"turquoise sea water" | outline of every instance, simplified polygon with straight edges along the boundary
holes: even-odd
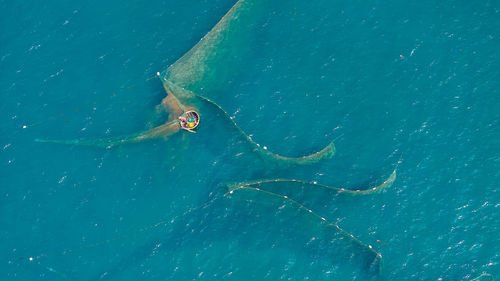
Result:
[[[316,1],[312,4],[301,1],[276,1],[266,8],[260,20],[247,28],[259,36],[240,59],[244,67],[208,84],[219,91],[219,101],[245,131],[271,150],[284,155],[300,155],[315,152],[336,138],[337,155],[313,165],[276,168],[257,157],[218,111],[204,110],[201,129],[194,135],[183,131],[169,138],[115,147],[111,149],[36,143],[35,138],[73,139],[132,134],[163,122],[166,116],[154,110],[166,94],[156,74],[175,62],[205,35],[236,1],[180,1],[72,2],[60,1],[36,2],[0,1],[0,271],[2,280],[433,280],[470,280],[484,272],[500,276],[500,132],[499,128],[500,110],[500,6],[497,1],[420,1],[412,3],[397,1]],[[344,198],[321,190],[305,191],[296,189],[302,203],[372,246],[384,256],[384,271],[377,273],[370,268],[369,255],[328,228],[279,200],[264,199],[257,196],[222,197],[226,182],[278,177],[295,178],[353,189],[379,184],[391,173],[400,160],[395,185],[380,194]],[[278,188],[292,193],[295,187],[285,185]]]

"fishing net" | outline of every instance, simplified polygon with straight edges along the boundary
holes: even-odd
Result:
[[[375,280],[382,267],[382,259],[380,255],[353,235],[327,220],[299,205],[296,201],[286,200],[268,193],[249,190],[231,193],[219,193],[210,200],[195,208],[189,208],[186,212],[141,229],[136,232],[123,234],[112,239],[70,250],[66,249],[56,256],[34,256],[34,261],[23,260],[52,276],[74,281],[74,276],[78,276],[83,280],[102,280],[156,279],[148,275],[142,275],[144,266],[152,270],[147,274],[169,273],[168,280],[182,279],[187,276],[195,276],[200,272],[204,272],[203,277],[197,276],[196,280],[203,280],[215,276],[224,276],[229,272],[235,272],[223,279],[240,280],[246,275],[253,276],[255,280],[260,280],[271,274],[271,279],[276,279],[285,274],[293,279],[305,274],[304,278],[313,272],[322,272],[335,268],[331,274],[315,280],[330,280],[338,276],[343,280],[357,278],[364,280]],[[79,259],[83,256],[82,263],[88,256],[93,262],[77,268],[67,267],[64,261]],[[283,268],[289,266],[290,261],[295,261],[294,270],[284,272]],[[119,248],[120,255],[111,254]],[[102,257],[95,265],[96,256]]]
[[[483,273],[477,277],[473,279],[470,280],[472,281],[494,281],[494,279],[492,275],[487,273]]]
[[[162,81],[169,81],[196,94],[208,97],[215,100],[219,97],[214,90],[227,82],[228,78],[243,65],[245,56],[251,49],[251,41],[258,35],[254,26],[259,23],[264,14],[264,9],[268,1],[258,0],[241,0],[236,3],[218,23],[193,47],[185,54],[165,71],[161,75]]]
[[[382,184],[364,189],[349,189],[324,185],[316,182],[309,182],[293,179],[276,179],[260,180],[236,183],[231,183],[227,185],[229,194],[248,193],[257,193],[262,194],[274,200],[280,200],[303,212],[307,216],[316,222],[324,224],[330,227],[333,231],[337,232],[350,241],[358,245],[361,251],[369,252],[373,257],[372,264],[377,264],[378,268],[377,272],[381,271],[383,267],[383,262],[381,253],[376,250],[370,245],[362,241],[351,233],[343,229],[336,224],[331,222],[296,199],[293,192],[279,191],[275,191],[268,187],[271,185],[282,184],[288,185],[292,184],[301,186],[304,188],[310,188],[329,191],[334,193],[354,196],[361,195],[367,195],[381,192],[390,187],[396,179],[396,169]]]
[[[234,74],[244,68],[246,58],[251,48],[252,43],[259,35],[254,27],[262,21],[267,12],[265,8],[270,5],[267,1],[257,0],[239,0],[226,14],[197,44],[178,60],[159,75],[168,94],[175,96],[184,104],[195,104],[197,99],[209,105],[224,116],[237,130],[259,155],[266,159],[283,165],[292,164],[307,164],[314,163],[322,159],[332,157],[335,152],[335,146],[332,142],[318,152],[309,155],[296,157],[289,157],[270,152],[267,147],[256,142],[238,125],[218,101],[224,100],[220,90]]]
[[[158,138],[160,137],[165,138],[179,131],[180,129],[179,122],[178,120],[174,120],[161,125],[145,131],[127,136],[122,136],[106,138],[94,139],[87,139],[59,140],[55,140],[35,139],[36,142],[47,143],[53,143],[71,145],[89,146],[102,147],[110,147],[123,144],[138,142],[149,139]]]
[[[236,129],[257,154],[267,160],[280,165],[309,164],[334,156],[335,148],[333,141],[318,152],[305,156],[293,157],[283,156],[269,151],[267,147],[256,142],[230,115],[221,105],[225,98],[221,91],[232,77],[244,70],[244,62],[248,59],[252,44],[259,36],[256,26],[265,23],[264,17],[270,12],[267,8],[270,2],[263,0],[239,0],[217,24],[189,51],[159,75],[167,94],[160,105],[170,113],[169,120],[164,124],[144,132],[125,137],[121,137],[93,140],[36,140],[42,142],[49,142],[80,145],[110,146],[172,135],[180,130],[178,117],[190,110],[197,111],[201,116],[209,113],[200,110],[200,108],[209,108],[224,118],[229,125]],[[309,223],[323,226],[340,236],[340,240],[349,241],[361,256],[368,256],[365,263],[367,268],[376,268],[375,272],[380,272],[383,266],[382,255],[369,244],[362,241],[352,234],[324,217],[294,198],[294,194],[273,191],[271,186],[275,184],[290,185],[299,185],[305,188],[321,190],[348,195],[366,195],[380,192],[391,186],[396,178],[395,170],[382,184],[366,189],[352,190],[299,180],[282,178],[250,181],[227,184],[228,192],[224,195],[231,197],[239,195],[243,198],[260,198],[256,201],[267,201],[274,203],[281,201],[291,209],[300,211],[300,216]]]
[[[355,195],[366,195],[381,192],[391,186],[396,179],[396,169],[391,174],[382,184],[372,187],[365,189],[349,189],[343,188],[324,185],[316,182],[309,182],[301,180],[295,179],[284,179],[280,178],[276,179],[267,179],[251,181],[235,183],[229,183],[227,186],[230,192],[242,189],[247,189],[262,190],[261,186],[274,183],[279,183],[296,184],[313,188],[330,190],[340,194]]]
[[[258,30],[255,26],[262,23],[264,17],[269,11],[265,8],[270,4],[266,1],[260,0],[239,0],[229,11],[195,46],[162,73],[156,73],[161,79],[167,94],[160,105],[170,113],[168,122],[164,124],[141,133],[133,134],[129,136],[105,138],[93,140],[48,140],[38,139],[34,141],[77,145],[100,146],[108,147],[116,145],[142,141],[147,139],[170,136],[180,130],[177,118],[189,110],[198,111],[201,102],[208,105],[216,112],[223,116],[243,137],[256,153],[264,158],[280,165],[301,164],[310,164],[333,156],[335,152],[335,146],[332,142],[319,151],[309,155],[294,157],[283,156],[269,151],[267,147],[258,143],[237,124],[220,104],[224,98],[218,90],[224,88],[228,80],[241,70],[248,59],[252,44],[259,35]],[[201,116],[205,112],[199,112]]]

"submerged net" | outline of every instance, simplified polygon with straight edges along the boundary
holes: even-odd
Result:
[[[228,80],[244,63],[244,59],[251,49],[251,42],[260,35],[254,27],[263,17],[268,2],[261,0],[239,0],[227,13],[196,45],[162,73],[158,73],[167,93],[161,104],[170,114],[168,122],[147,131],[127,136],[96,139],[70,140],[50,140],[38,139],[34,141],[76,145],[97,146],[108,147],[123,144],[137,142],[149,139],[169,136],[179,131],[179,123],[175,120],[188,110],[198,111],[197,104],[204,103],[209,105],[220,114],[235,128],[258,155],[265,159],[279,165],[310,164],[333,156],[335,152],[333,141],[319,151],[309,155],[294,157],[283,156],[269,151],[267,147],[256,142],[236,123],[218,101],[224,98],[217,95],[217,88],[223,87]]]
[[[329,144],[321,150],[317,152],[312,154],[299,157],[289,157],[280,155],[269,151],[266,146],[260,144],[256,142],[240,127],[238,125],[221,106],[212,101],[207,98],[201,96],[197,96],[201,99],[205,101],[213,106],[220,111],[223,115],[237,130],[259,155],[265,159],[270,160],[278,164],[284,165],[297,164],[310,164],[315,163],[323,159],[327,158],[331,158],[335,153],[336,149],[333,142]]]
[[[162,106],[171,113],[170,120],[164,124],[147,131],[126,137],[122,137],[93,140],[70,140],[66,141],[52,140],[36,140],[42,142],[49,142],[78,145],[108,146],[141,141],[147,139],[167,136],[178,132],[180,128],[177,117],[189,110],[197,110],[197,105],[205,104],[211,107],[222,116],[239,132],[256,153],[265,159],[281,165],[300,164],[310,164],[334,156],[335,148],[333,141],[318,152],[309,155],[298,157],[289,157],[270,152],[267,147],[256,142],[240,127],[220,104],[221,96],[216,90],[224,85],[232,74],[242,68],[241,64],[251,45],[251,41],[257,37],[256,30],[253,26],[259,22],[267,2],[263,0],[239,0],[221,20],[190,50],[166,70],[159,74],[168,96],[162,100]],[[340,194],[357,195],[366,195],[380,192],[391,186],[396,178],[396,170],[382,184],[368,189],[352,190],[333,187],[321,184],[294,179],[268,179],[228,184],[228,194],[258,193],[274,200],[279,199],[299,210],[314,221],[326,225],[373,256],[371,264],[376,264],[380,271],[383,264],[381,254],[370,245],[357,238],[353,235],[288,195],[275,192],[268,189],[264,185],[273,183],[298,184],[313,188],[333,191]],[[152,227],[157,227],[165,222],[161,222]]]
[[[178,60],[159,75],[169,95],[175,95],[183,104],[192,104],[199,100],[210,105],[224,116],[237,130],[259,155],[266,159],[282,165],[297,164],[310,164],[333,156],[335,152],[335,146],[332,142],[318,152],[308,155],[296,157],[289,157],[270,152],[267,147],[256,142],[236,123],[218,101],[223,99],[217,89],[223,88],[231,75],[243,68],[246,55],[251,49],[251,42],[259,36],[254,27],[261,19],[265,13],[268,2],[261,0],[239,0],[216,25],[193,47]]]
[[[319,214],[295,199],[293,199],[293,195],[278,193],[265,187],[268,184],[285,183],[290,184],[297,184],[312,188],[321,189],[341,194],[354,195],[367,195],[381,192],[390,187],[396,179],[396,170],[394,170],[388,178],[382,183],[376,186],[358,190],[335,187],[319,184],[316,182],[309,182],[293,179],[274,179],[260,180],[236,183],[231,183],[227,185],[228,191],[229,194],[249,192],[252,193],[260,193],[275,199],[280,199],[290,204],[294,207],[303,212],[319,223],[324,223],[331,227],[334,231],[338,232],[346,238],[359,246],[366,251],[372,254],[373,258],[372,265],[377,263],[378,267],[377,272],[381,272],[383,268],[383,261],[381,253],[374,249],[373,246],[362,241],[351,233],[343,229],[336,224],[331,222]]]
[[[473,279],[470,280],[472,281],[494,281],[494,279],[492,275],[487,273],[483,273],[477,277]]]
[[[324,185],[316,182],[309,182],[301,180],[295,179],[284,179],[280,178],[276,179],[267,179],[251,181],[235,183],[231,183],[227,185],[229,191],[232,191],[242,189],[259,189],[259,187],[265,184],[274,183],[280,183],[299,184],[304,186],[308,186],[312,188],[323,189],[330,190],[340,194],[357,195],[366,195],[371,194],[378,193],[383,191],[392,185],[396,179],[396,169],[391,174],[382,184],[372,187],[365,189],[349,189],[343,188]]]
[[[257,36],[254,26],[263,15],[264,8],[268,1],[262,0],[239,0],[207,34],[192,48],[165,71],[161,75],[162,81],[169,81],[177,85],[200,95],[206,96],[213,99],[218,99],[217,92],[212,90],[215,84],[223,85],[227,81],[229,76],[239,69],[241,69],[243,59],[250,49],[252,40]]]
[[[61,140],[57,140],[35,139],[36,142],[47,143],[53,143],[71,145],[89,146],[102,147],[110,147],[123,144],[139,142],[149,139],[158,138],[165,138],[179,131],[180,128],[178,120],[174,120],[143,132],[134,134],[127,136],[122,136],[106,138],[94,139],[85,139]]]
[[[308,164],[315,163],[323,159],[330,158],[335,154],[336,149],[333,141],[321,150],[312,154],[298,157],[290,157],[279,155],[268,150],[267,147],[256,142],[239,126],[221,106],[208,98],[197,94],[178,85],[170,81],[163,75],[162,80],[165,89],[168,94],[164,101],[169,97],[178,101],[185,111],[186,104],[190,104],[192,109],[196,108],[199,101],[203,102],[213,107],[216,111],[220,112],[227,121],[230,124],[239,132],[247,143],[252,146],[253,150],[264,159],[271,161],[279,165]],[[164,105],[167,103],[163,102],[161,103]]]
[[[221,241],[232,241],[239,238],[243,240],[259,237],[264,240],[269,239],[273,241],[247,241],[252,248],[246,255],[250,257],[254,256],[255,246],[263,244],[272,244],[274,248],[265,248],[270,252],[280,251],[276,244],[292,245],[308,253],[300,253],[306,255],[320,256],[326,258],[320,263],[324,265],[329,263],[333,266],[359,267],[360,271],[354,274],[377,276],[383,271],[383,255],[371,245],[365,242],[304,204],[295,199],[293,195],[286,195],[267,189],[263,185],[276,183],[273,181],[256,181],[251,183],[234,185],[230,184],[228,192],[215,195],[208,201],[197,207],[189,209],[183,213],[130,233],[122,234],[121,236],[77,249],[66,250],[60,255],[79,254],[83,250],[87,251],[93,248],[105,247],[110,243],[122,245],[121,239],[132,241],[140,240],[137,235],[156,229],[162,231],[149,237],[143,248],[132,250],[130,256],[126,255],[116,263],[104,270],[112,276],[118,276],[132,265],[153,260],[158,257],[158,245],[165,244],[170,251],[164,254],[176,258],[176,247],[181,247],[182,256],[186,255],[186,247],[192,247],[193,256],[197,256]],[[397,177],[394,171],[382,184],[363,190],[351,190],[310,183],[316,188],[353,195],[365,195],[383,191],[391,186]],[[270,237],[245,235],[249,232],[267,232],[271,230],[255,226],[267,223],[273,223],[277,219],[275,223],[282,226],[273,229]],[[44,269],[68,280],[65,270],[54,264]],[[309,185],[306,181],[280,181],[286,184],[291,183]],[[250,203],[243,207],[237,199],[250,200]],[[234,256],[234,246],[224,252]],[[299,227],[306,227],[308,235],[304,231],[294,232]],[[281,255],[294,254],[285,248]],[[192,241],[202,241],[204,243],[191,245]],[[287,235],[298,235],[302,237],[287,237]],[[315,241],[311,246],[311,237]],[[220,236],[222,230],[226,235]],[[169,263],[161,267],[173,265]],[[193,273],[188,270],[186,274]],[[227,258],[225,253],[222,258]],[[333,255],[330,260],[328,255]],[[36,257],[38,263],[40,258]]]

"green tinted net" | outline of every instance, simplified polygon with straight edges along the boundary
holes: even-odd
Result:
[[[122,136],[106,138],[93,139],[89,139],[57,140],[35,139],[36,142],[49,143],[53,143],[71,145],[91,146],[104,147],[110,147],[123,144],[131,143],[140,142],[144,140],[163,137],[165,138],[179,131],[180,128],[178,120],[174,120],[164,124],[143,132],[127,136]]]
[[[235,128],[258,155],[265,159],[281,165],[300,164],[309,164],[334,156],[335,148],[333,142],[317,152],[308,155],[293,157],[283,156],[269,151],[267,147],[256,142],[244,131],[216,101],[223,97],[215,96],[214,85],[224,85],[230,76],[242,63],[251,47],[252,39],[257,36],[255,25],[264,14],[267,1],[259,0],[239,0],[229,11],[197,44],[164,72],[159,74],[167,94],[160,104],[170,113],[169,122],[145,132],[129,135],[131,136],[83,140],[50,140],[38,139],[34,141],[76,145],[99,146],[108,147],[123,144],[142,141],[148,139],[168,136],[179,131],[179,123],[175,120],[189,109],[199,112],[197,105],[201,102],[210,105],[217,111]]]
[[[333,191],[337,193],[351,195],[366,195],[371,194],[378,193],[383,191],[392,185],[396,179],[396,170],[394,170],[388,178],[384,182],[379,185],[365,189],[349,189],[324,185],[316,182],[309,182],[301,180],[295,179],[267,179],[235,183],[231,183],[226,186],[231,191],[242,189],[260,189],[258,188],[265,184],[280,183],[296,184],[318,189],[324,189]]]
[[[241,134],[248,144],[252,146],[253,150],[266,160],[268,160],[280,165],[299,164],[312,164],[326,158],[330,158],[334,155],[336,150],[333,141],[321,150],[309,155],[294,157],[289,157],[280,155],[269,151],[267,147],[256,142],[237,124],[223,108],[213,101],[184,88],[166,79],[166,77],[162,77],[164,87],[168,94],[164,101],[170,96],[180,101],[181,105],[184,103],[183,108],[191,108],[196,110],[197,105],[200,101],[207,104],[212,107],[222,115],[227,121],[230,124]]]
[[[472,281],[494,281],[494,279],[492,275],[487,273],[482,273],[481,275],[473,279],[470,280]]]
[[[270,152],[267,147],[256,142],[236,123],[224,109],[214,102],[204,97],[198,96],[203,100],[210,104],[222,113],[225,118],[231,123],[244,138],[253,148],[260,156],[267,160],[270,160],[278,164],[284,165],[291,164],[310,164],[315,163],[323,159],[327,158],[331,158],[335,153],[336,149],[333,142],[329,144],[320,151],[316,152],[312,154],[298,157],[292,157],[282,156],[278,154]]]
[[[245,54],[251,49],[251,42],[260,34],[256,34],[254,26],[260,21],[266,11],[267,2],[260,0],[239,0],[227,13],[196,45],[178,60],[159,75],[168,94],[177,97],[182,104],[190,104],[195,107],[196,99],[209,104],[223,115],[238,131],[260,156],[267,160],[273,161],[279,164],[311,164],[323,159],[332,157],[336,151],[333,142],[319,151],[309,155],[294,157],[281,156],[268,150],[267,146],[255,142],[233,119],[217,100],[223,99],[216,89],[227,82],[231,74],[238,70],[244,63]]]
[[[376,264],[378,267],[377,273],[383,271],[383,263],[382,254],[373,248],[373,246],[364,242],[349,232],[319,214],[295,199],[293,194],[278,193],[265,186],[269,184],[276,184],[280,183],[302,185],[309,188],[320,189],[337,193],[349,195],[367,195],[381,192],[390,187],[396,179],[396,170],[394,170],[388,178],[382,183],[376,186],[357,190],[329,186],[313,182],[309,182],[293,179],[276,179],[260,180],[245,182],[228,184],[228,194],[239,194],[243,196],[248,193],[258,193],[263,194],[274,200],[280,200],[288,204],[301,211],[312,220],[325,224],[330,227],[334,231],[339,233],[345,238],[359,246],[361,250],[372,254],[372,260],[371,265]]]
[[[236,3],[216,25],[193,47],[185,54],[165,71],[161,75],[162,81],[169,81],[179,86],[201,95],[217,100],[218,97],[216,91],[210,91],[211,85],[218,84],[225,84],[229,76],[242,66],[245,56],[251,49],[251,43],[253,38],[258,35],[254,26],[263,17],[264,7],[268,1],[260,0],[241,0]]]

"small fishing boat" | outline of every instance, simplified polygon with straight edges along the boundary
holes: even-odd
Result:
[[[180,123],[181,128],[188,131],[193,132],[195,132],[193,130],[197,128],[199,124],[200,120],[200,118],[199,114],[195,111],[188,111],[184,113],[179,117]]]

